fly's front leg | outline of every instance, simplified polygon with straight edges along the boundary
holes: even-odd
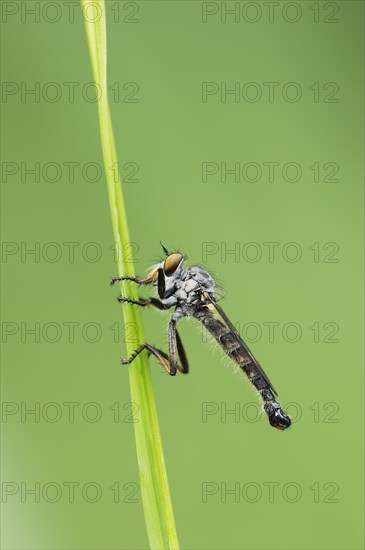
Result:
[[[146,278],[131,277],[127,276],[123,277],[114,277],[111,279],[110,286],[112,286],[117,282],[124,281],[128,281],[133,282],[139,285],[148,285],[153,283],[155,279],[158,274],[158,270],[156,269]]]

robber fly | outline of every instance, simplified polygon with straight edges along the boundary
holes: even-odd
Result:
[[[153,306],[160,310],[166,310],[174,306],[174,312],[171,317],[168,328],[169,354],[147,343],[140,345],[128,359],[121,359],[121,363],[125,365],[129,364],[145,349],[149,355],[154,355],[168,373],[173,376],[179,371],[186,375],[189,371],[187,357],[180,337],[176,327],[177,322],[182,318],[190,316],[201,322],[204,326],[213,336],[229,357],[236,362],[257,390],[262,398],[265,412],[272,427],[282,430],[288,428],[291,423],[289,416],[282,410],[280,404],[276,400],[277,393],[269,379],[239,334],[218,303],[215,295],[216,285],[210,274],[200,266],[194,265],[187,269],[183,267],[185,256],[179,252],[169,253],[161,243],[166,256],[165,260],[156,265],[147,278],[121,277],[112,278],[111,285],[118,281],[130,281],[139,285],[157,285],[158,297],[144,298],[133,300],[123,296],[118,297],[118,302],[132,304],[144,307]]]

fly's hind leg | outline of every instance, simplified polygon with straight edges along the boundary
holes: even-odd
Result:
[[[129,359],[121,359],[121,364],[126,365],[130,364],[143,350],[147,350],[148,355],[154,355],[169,375],[173,376],[176,375],[177,370],[183,374],[187,374],[189,371],[189,367],[185,351],[180,337],[175,328],[175,342],[176,346],[174,356],[170,355],[159,349],[147,343],[140,345],[132,354]],[[180,360],[180,365],[177,359],[177,353]],[[171,348],[171,343],[169,347]]]
[[[177,330],[176,331],[176,338],[178,355],[180,360],[181,366],[177,365],[178,370],[182,373],[184,374],[188,374],[189,372],[189,366],[185,350],[182,343],[180,336]]]
[[[129,359],[121,359],[121,364],[126,365],[130,364],[143,350],[147,350],[148,355],[154,355],[166,371],[169,374],[173,376],[176,375],[176,369],[171,363],[167,354],[161,350],[147,343],[145,343],[138,347],[133,353]]]
[[[177,370],[184,374],[189,373],[189,367],[185,351],[180,337],[176,329],[176,322],[186,315],[180,310],[176,310],[171,319],[169,325],[169,354],[147,343],[140,345],[128,359],[121,359],[121,364],[127,365],[133,362],[133,361],[143,350],[147,350],[148,355],[154,355],[166,371],[172,376],[176,375]],[[131,302],[140,305],[153,305],[159,308],[166,309],[168,308],[157,299],[147,299],[145,304],[143,300],[133,301]],[[128,299],[124,299],[121,301],[131,301]],[[180,365],[178,359],[180,359]]]
[[[177,370],[183,374],[189,374],[189,367],[187,358],[186,353],[184,348],[179,334],[176,329],[176,338],[177,350],[180,363],[174,357],[174,361],[172,361],[168,354],[162,351],[163,350],[158,350],[161,355],[168,361],[170,365],[173,364]]]
[[[168,334],[169,338],[169,356],[171,365],[176,369],[178,369],[181,373],[186,374],[189,372],[189,367],[186,354],[179,334],[176,328],[176,324],[178,320],[184,316],[181,312],[177,311],[172,317],[169,324]],[[177,362],[179,357],[181,365]]]

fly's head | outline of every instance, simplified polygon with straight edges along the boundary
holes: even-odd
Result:
[[[178,252],[169,253],[167,249],[162,245],[166,258],[155,267],[155,272],[157,279],[158,295],[162,300],[171,296],[184,278],[186,272],[182,265],[185,259],[184,255]]]
[[[154,282],[157,286],[159,298],[167,305],[173,305],[177,303],[188,306],[195,306],[205,302],[205,293],[214,293],[215,287],[215,283],[209,273],[200,266],[191,266],[187,271],[183,266],[186,256],[179,252],[174,252],[170,253],[161,243],[166,258],[152,268],[153,270],[148,278]]]

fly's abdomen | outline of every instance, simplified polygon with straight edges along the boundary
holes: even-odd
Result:
[[[270,384],[262,369],[248,353],[238,337],[222,322],[218,319],[206,308],[197,311],[194,315],[214,337],[228,356],[237,363],[262,397],[264,404],[264,410],[272,426],[278,429],[283,430],[289,427],[291,423],[290,417],[285,414],[280,405],[275,398],[275,390]]]
[[[202,314],[199,310],[195,316],[205,327],[221,346],[227,355],[228,355],[233,359],[241,366],[237,359],[239,355],[237,352],[240,348],[240,344],[229,329],[218,319],[213,315],[206,309]]]
[[[207,310],[202,314],[196,316],[198,319],[213,336],[223,349],[227,355],[231,357],[244,371],[253,384],[257,380],[259,387],[256,389],[270,389],[263,379],[259,382],[259,373],[252,362],[251,359],[243,347],[240,342],[228,327]]]

